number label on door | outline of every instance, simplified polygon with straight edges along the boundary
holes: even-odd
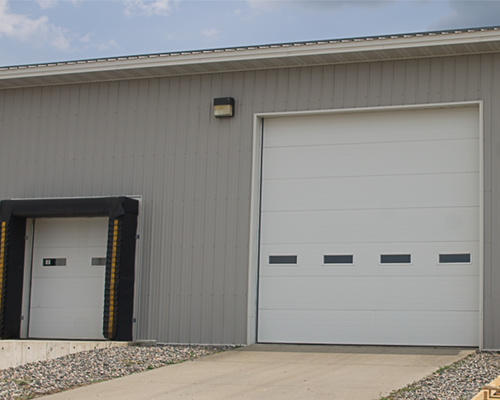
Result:
[[[62,266],[66,266],[67,264],[67,259],[65,258],[43,258],[42,261],[42,266],[45,267]]]

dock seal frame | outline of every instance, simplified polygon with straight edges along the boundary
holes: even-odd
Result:
[[[0,204],[0,339],[19,339],[21,332],[20,323],[22,310],[26,225],[27,218],[96,217],[109,216],[105,279],[105,292],[103,302],[103,336],[109,340],[132,341],[134,293],[136,237],[139,202],[133,198],[123,197],[82,198],[2,200]]]

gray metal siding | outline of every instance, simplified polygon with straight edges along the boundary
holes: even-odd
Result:
[[[142,252],[138,310],[139,338],[150,338],[165,342],[216,343],[246,343],[248,265],[253,117],[254,113],[484,100],[484,175],[485,205],[484,348],[500,349],[500,293],[492,289],[500,284],[500,249],[498,245],[500,230],[500,147],[500,77],[500,54],[480,55],[276,69],[21,89],[0,91],[0,198],[15,198],[120,195],[142,194]],[[236,101],[236,117],[229,119],[214,119],[211,110],[212,98],[231,95]]]

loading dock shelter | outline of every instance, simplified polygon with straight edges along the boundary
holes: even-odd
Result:
[[[500,168],[500,30],[495,27],[475,29],[135,56],[0,69],[0,214],[3,232],[0,244],[1,336],[5,338],[153,339],[171,343],[308,343],[470,346],[500,350],[500,294],[493,289],[499,284]]]

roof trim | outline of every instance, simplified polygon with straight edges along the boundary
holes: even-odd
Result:
[[[441,56],[447,55],[495,52],[500,49],[500,26],[480,28],[388,35],[317,41],[225,48],[178,52],[82,60],[42,64],[0,67],[0,88],[31,86],[125,79],[143,78],[174,75],[297,66],[302,65],[319,65],[327,63],[370,61],[377,60]]]

